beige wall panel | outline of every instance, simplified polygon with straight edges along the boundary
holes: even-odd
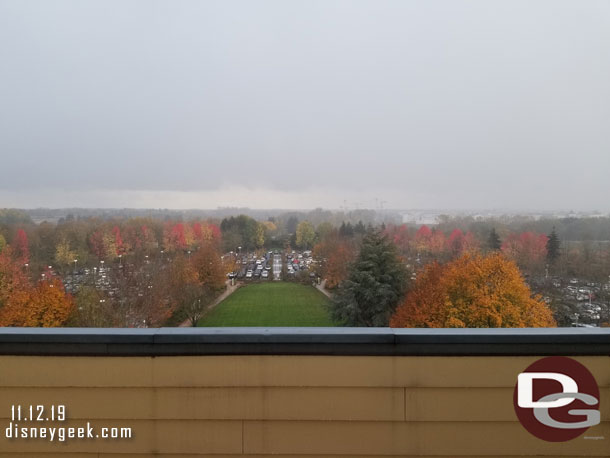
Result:
[[[539,358],[535,357],[434,357],[298,356],[249,356],[240,357],[226,356],[219,359],[191,359],[194,357],[154,358],[156,386],[311,386],[411,386],[442,387],[511,386],[519,373]],[[575,357],[587,366],[597,379],[600,386],[610,386],[610,357]]]
[[[538,358],[534,357],[395,357],[335,356],[213,356],[159,357],[36,357],[0,356],[0,367],[6,368],[0,374],[0,386],[152,386],[236,386],[341,386],[476,387],[511,387],[518,373]],[[610,387],[610,357],[575,357],[590,369],[600,386]]]
[[[165,419],[334,420],[406,421],[517,421],[511,401],[513,388],[292,388],[282,387],[254,388],[32,388],[0,388],[0,418],[6,419],[10,417],[11,405],[45,405],[47,409],[52,405],[65,404],[68,418],[79,419]],[[603,421],[610,421],[610,388],[601,388],[601,413]]]
[[[512,401],[513,397],[513,388],[406,388],[405,393],[406,421],[517,421]],[[610,421],[610,388],[601,388],[600,393],[600,407],[602,421]]]
[[[609,456],[610,423],[605,423],[589,429],[586,436],[592,437],[603,436],[605,440],[588,440],[582,437],[565,443],[552,443],[539,440],[532,436],[517,422],[466,422],[462,423],[442,422],[424,422],[420,423],[398,422],[392,423],[372,422],[315,422],[245,421],[244,426],[244,453],[294,453],[331,455],[335,454],[422,455],[447,455],[452,456],[475,455],[492,455],[500,452],[505,455],[525,455],[561,456],[579,454],[593,456]]]
[[[50,453],[59,451],[71,452],[128,453],[152,454],[159,453],[241,454],[242,450],[242,421],[183,421],[160,420],[156,421],[146,420],[100,420],[91,422],[98,431],[102,426],[115,427],[132,427],[133,437],[129,439],[71,439],[61,443],[53,443],[43,439],[31,439],[8,440],[3,433],[0,437],[0,453],[29,452],[41,456],[45,453]],[[62,421],[60,426],[83,426],[83,421]],[[48,426],[59,426],[58,422]]]
[[[102,386],[150,386],[152,378],[152,358],[148,357],[49,357],[27,356],[0,356],[0,386]]]
[[[258,388],[254,387],[216,388],[41,388],[25,388],[0,388],[0,418],[9,418],[12,405],[22,405],[25,410],[31,405],[44,405],[48,409],[53,405],[62,404],[66,406],[68,418],[89,419],[109,418],[116,419],[268,419],[404,421],[404,388],[294,388],[280,387]]]

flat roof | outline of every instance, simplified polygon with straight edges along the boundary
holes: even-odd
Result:
[[[219,355],[366,355],[389,356],[479,356],[562,355],[566,356],[587,355],[610,355],[610,328],[599,328],[421,329],[308,327],[234,327],[212,328],[148,328],[144,329],[106,328],[0,328],[0,355],[126,356]]]

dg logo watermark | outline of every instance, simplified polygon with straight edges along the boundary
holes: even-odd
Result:
[[[520,422],[531,434],[546,441],[561,442],[573,439],[581,435],[590,427],[600,423],[599,398],[599,388],[593,376],[586,367],[571,358],[563,357],[548,357],[536,361],[519,374],[514,391],[513,400],[515,411]]]

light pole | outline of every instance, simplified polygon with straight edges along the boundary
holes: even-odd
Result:
[[[74,264],[74,270],[76,273],[76,269],[77,259],[75,259],[73,260]]]
[[[121,269],[122,267],[122,254],[121,254],[117,257],[119,257],[119,265]]]

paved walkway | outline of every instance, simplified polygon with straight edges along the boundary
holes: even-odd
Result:
[[[315,287],[324,294],[328,297],[331,298],[331,293],[325,288],[326,280],[325,278],[324,281],[323,279],[320,285],[316,284]]]
[[[226,284],[227,286],[226,290],[219,296],[216,299],[208,308],[207,310],[211,310],[213,308],[225,299],[239,288],[243,284],[240,282],[236,282],[235,285],[231,285],[231,280],[227,280]],[[191,327],[191,322],[188,318],[187,320],[180,324],[179,327]]]

